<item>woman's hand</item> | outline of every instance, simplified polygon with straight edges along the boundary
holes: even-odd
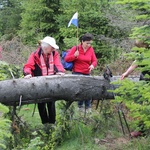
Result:
[[[89,67],[90,72],[95,68],[93,67],[95,66],[91,65]]]
[[[79,51],[77,49],[74,54],[75,57],[78,57],[79,55]]]
[[[128,74],[127,72],[126,72],[122,74],[120,79],[122,80],[129,75]]]
[[[62,76],[66,74],[62,72],[61,72],[57,72],[56,75],[61,75]]]
[[[32,77],[32,76],[33,75],[29,74],[23,77],[26,79],[28,79]]]

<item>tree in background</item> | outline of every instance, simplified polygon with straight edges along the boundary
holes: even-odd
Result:
[[[68,0],[64,0],[66,1],[61,1],[61,8],[64,14],[57,16],[57,23],[59,26],[59,31],[60,31],[57,35],[57,37],[61,43],[63,48],[66,49],[70,48],[72,45],[76,45],[77,44],[76,40],[77,36],[77,31],[76,27],[72,26],[68,27],[67,29],[67,25],[73,14],[74,14],[77,10],[79,14],[78,21],[79,19],[78,38],[84,34],[84,33],[88,32],[93,34],[95,38],[93,44],[93,46],[96,51],[97,56],[99,59],[99,66],[106,64],[111,62],[117,58],[121,52],[121,44],[122,40],[128,37],[131,32],[131,25],[121,24],[119,27],[119,23],[113,24],[111,22],[118,19],[123,20],[123,12],[120,16],[121,10],[122,12],[121,7],[119,9],[114,7],[114,4],[112,4],[106,0],[101,1],[97,0],[95,1],[91,1],[85,0],[84,2],[79,0],[74,0],[72,1]],[[114,15],[118,16],[115,19],[111,16],[116,16]],[[123,26],[128,26],[126,28]],[[130,16],[129,14],[126,15]],[[129,16],[128,19],[130,18]]]
[[[20,2],[15,0],[1,0],[0,5],[0,36],[2,36],[7,40],[9,40],[16,35],[17,31],[19,28],[20,21],[21,19],[20,14],[22,10],[21,10],[20,6]]]
[[[55,37],[58,31],[58,25],[54,22],[56,22],[55,16],[59,15],[60,14],[59,9],[59,1],[57,0],[54,1],[54,0],[32,0],[33,1],[27,0],[22,0],[22,6],[23,12],[21,13],[22,21],[21,19],[20,29],[18,32],[18,34],[24,42],[30,44],[37,43],[37,41],[47,35]]]
[[[79,18],[78,38],[84,34],[85,32],[89,32],[93,34],[95,38],[93,44],[96,54],[99,59],[99,69],[107,63],[114,61],[121,53],[123,48],[127,47],[126,41],[131,31],[130,29],[135,26],[134,21],[128,21],[132,19],[132,13],[123,11],[122,6],[118,5],[117,6],[113,4],[106,0],[100,0],[102,1],[97,0],[93,1],[85,0],[84,2],[80,0],[60,0],[62,1],[56,0],[31,0],[33,1],[27,0],[21,0],[17,1],[15,0],[11,0],[13,5],[17,6],[21,13],[15,14],[21,16],[21,20],[13,20],[20,23],[20,27],[14,25],[13,28],[19,32],[14,33],[26,44],[34,45],[38,43],[36,42],[44,37],[44,36],[49,35],[55,37],[60,47],[60,51],[67,49],[71,47],[76,44],[77,34],[77,29],[72,26],[68,28],[67,25],[73,14],[78,10],[79,16],[78,20]],[[2,22],[2,27],[8,28],[4,26],[4,19]],[[121,23],[125,18],[126,22]],[[9,11],[12,9],[8,9],[8,13]],[[3,18],[6,18],[5,14]],[[122,43],[126,43],[123,45]]]

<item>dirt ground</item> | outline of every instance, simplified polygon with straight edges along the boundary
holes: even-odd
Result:
[[[100,146],[104,145],[107,149],[112,150],[118,150],[118,147],[121,146],[122,148],[122,145],[126,145],[130,142],[130,138],[128,137],[124,137],[114,138],[107,136],[109,137],[107,137],[104,139],[99,140],[99,139],[96,138],[94,139],[96,144],[98,144]]]

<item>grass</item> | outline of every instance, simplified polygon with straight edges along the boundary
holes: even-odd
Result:
[[[80,139],[76,138],[75,139],[71,139],[67,141],[64,142],[63,145],[60,146],[55,149],[58,150],[100,150],[100,149],[99,145],[93,144],[95,143],[91,140],[90,139],[86,141],[88,142],[84,143],[81,143]],[[103,146],[101,146],[101,150],[105,150],[105,147]]]
[[[32,128],[34,128],[38,126],[41,126],[42,125],[41,121],[37,107],[37,104],[36,106],[33,104],[29,104],[31,105],[24,105],[20,110],[18,113],[19,116],[21,116],[21,119],[31,125]],[[34,110],[35,107],[35,112]]]
[[[102,113],[100,114],[99,110],[95,110],[93,109],[92,115],[85,116],[78,113],[77,107],[76,103],[73,103],[74,114],[72,120],[68,119],[67,121],[68,125],[68,129],[63,130],[58,126],[64,127],[62,120],[58,120],[59,123],[57,124],[56,125],[57,132],[55,133],[56,137],[60,138],[62,141],[55,148],[55,150],[109,150],[149,150],[150,148],[150,137],[146,138],[142,137],[142,138],[131,139],[129,138],[127,130],[125,130],[126,134],[127,135],[123,135],[118,115],[116,112],[113,114],[106,110],[104,114]],[[18,115],[21,116],[21,119],[31,126],[30,127],[30,128],[36,130],[36,131],[41,130],[43,126],[40,119],[37,107],[36,108],[33,117],[32,114],[34,109],[34,105],[24,105],[20,110]],[[57,105],[57,111],[56,111],[58,116],[61,115],[61,117],[56,117],[59,119],[65,118],[64,117],[62,113],[58,104]],[[42,150],[50,150],[46,148]],[[71,112],[66,112],[67,115]],[[60,135],[63,135],[61,139]],[[49,141],[46,142],[49,144]]]

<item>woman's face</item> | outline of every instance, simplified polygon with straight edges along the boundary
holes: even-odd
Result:
[[[55,49],[53,47],[49,45],[49,46],[41,48],[43,49],[44,54],[49,54]]]
[[[84,49],[88,49],[91,45],[92,44],[92,40],[88,41],[82,41],[82,45]]]

